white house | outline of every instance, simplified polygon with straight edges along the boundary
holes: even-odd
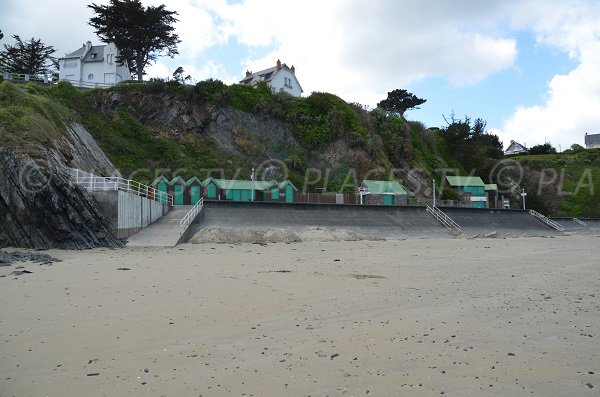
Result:
[[[258,83],[262,81],[267,82],[274,92],[278,92],[283,91],[297,97],[301,96],[303,91],[301,86],[295,75],[295,66],[288,67],[285,63],[282,64],[280,60],[277,60],[276,66],[254,73],[247,71],[246,76],[240,83],[249,85]]]
[[[131,75],[126,63],[119,63],[116,61],[119,51],[113,43],[105,45],[93,46],[89,40],[81,48],[59,59],[59,80],[68,80],[72,85],[80,87],[93,87],[97,86],[104,87],[112,85],[122,81],[131,80]]]
[[[505,151],[505,155],[510,155],[524,153],[528,153],[528,149],[523,145],[513,140],[511,140],[511,142],[507,149]]]
[[[590,149],[593,148],[600,148],[600,133],[598,134],[590,134],[586,133],[585,136],[585,142],[586,148]]]

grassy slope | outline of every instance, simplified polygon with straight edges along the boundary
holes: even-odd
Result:
[[[560,216],[591,217],[600,217],[600,149],[592,149],[572,154],[553,154],[520,156],[512,158],[522,164],[526,172],[534,171],[535,177],[530,183],[530,195],[538,196],[532,199],[540,199],[541,209],[553,215]],[[550,180],[556,180],[552,184]],[[553,205],[547,203],[558,203]]]
[[[92,105],[92,91],[79,91],[67,84],[45,87],[31,84],[18,86],[4,81],[0,86],[0,144],[6,147],[17,146],[25,150],[34,142],[51,143],[61,136],[65,121],[75,121],[84,124],[111,160],[124,176],[132,176],[147,183],[165,170],[171,170],[186,178],[195,175],[203,177],[202,170],[224,168],[227,177],[233,177],[236,169],[242,169],[242,175],[249,174],[251,166],[244,157],[232,155],[218,148],[212,140],[199,136],[185,136],[179,139],[153,137],[145,126],[141,124],[124,109],[116,111],[102,111]],[[306,98],[294,98],[283,95],[273,95],[269,90],[238,86],[228,87],[219,82],[203,82],[197,95],[200,100],[229,104],[243,110],[277,118],[289,123],[303,149],[287,153],[292,180],[301,185],[301,179],[307,169],[307,153],[316,153],[335,139],[344,139],[350,146],[361,149],[370,157],[371,166],[386,169],[409,166],[439,181],[438,169],[449,167],[464,171],[448,151],[438,131],[425,130],[419,122],[407,122],[401,119],[379,118],[343,101],[332,94],[314,93]],[[550,184],[542,187],[538,198],[540,209],[553,215],[586,216],[600,217],[600,150],[588,150],[577,154],[544,155],[515,157],[529,170],[553,169],[561,182],[560,189]],[[330,191],[345,183],[342,179],[330,181]],[[534,182],[528,189],[531,194],[536,195],[539,185]],[[345,162],[339,167],[342,171],[355,165]],[[193,92],[199,87],[185,87]],[[139,89],[135,87],[123,87],[119,89]],[[536,197],[531,197],[531,202],[535,203]]]

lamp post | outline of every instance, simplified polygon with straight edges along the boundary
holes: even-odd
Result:
[[[435,179],[432,180],[433,194],[433,207],[437,206],[436,205],[435,188]]]
[[[524,190],[521,194],[521,195],[523,199],[523,209],[526,209],[525,199],[527,195],[527,194]]]

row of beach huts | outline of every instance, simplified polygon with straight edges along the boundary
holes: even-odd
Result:
[[[195,176],[187,180],[179,176],[170,180],[161,174],[152,184],[155,189],[173,195],[174,205],[192,205],[197,203],[201,198],[205,200],[222,200],[242,202],[249,202],[254,201],[267,202],[293,203],[310,201],[319,202],[326,194],[317,193],[316,200],[314,192],[311,200],[307,200],[310,194],[302,192],[289,180],[279,181],[275,180],[267,181],[219,179],[210,177],[203,180]],[[407,205],[410,195],[403,185],[397,181],[369,180],[363,180],[356,194],[350,195],[328,194],[333,196],[333,203],[383,205]],[[446,183],[463,197],[462,205],[479,208],[497,207],[497,185],[484,184],[480,177],[468,176],[446,176]]]

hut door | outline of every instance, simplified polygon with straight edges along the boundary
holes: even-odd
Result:
[[[161,181],[161,182],[158,183],[157,188],[158,191],[165,193],[165,194],[160,195],[160,197],[159,202],[163,204],[167,204],[165,203],[167,202],[166,195],[168,188],[166,183]]]
[[[207,197],[210,199],[215,199],[217,198],[216,187],[214,184],[210,183],[207,188]]]
[[[174,188],[174,205],[183,205],[183,193],[184,189],[183,185],[175,185]]]
[[[393,195],[388,194],[384,194],[384,205],[393,205]]]
[[[286,203],[293,203],[294,195],[294,190],[292,186],[288,185],[285,190],[286,198]]]
[[[190,187],[190,191],[191,203],[192,205],[196,204],[200,199],[201,192],[200,191],[200,186],[193,185]]]

